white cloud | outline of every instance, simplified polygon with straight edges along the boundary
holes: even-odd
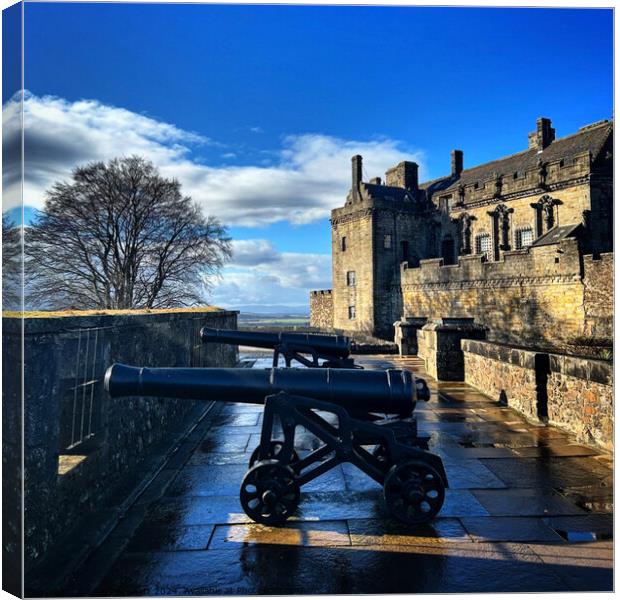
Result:
[[[407,150],[400,142],[390,139],[363,141],[347,140],[320,134],[293,135],[286,137],[270,165],[262,166],[259,157],[252,166],[209,166],[192,160],[192,150],[198,144],[216,144],[213,140],[147,116],[91,100],[72,102],[57,97],[28,95],[24,103],[26,162],[25,203],[40,209],[43,205],[45,191],[56,180],[69,178],[72,168],[84,162],[138,154],[152,160],[164,176],[179,178],[185,191],[204,207],[205,213],[217,216],[228,225],[259,226],[279,221],[303,224],[327,217],[331,209],[342,204],[350,184],[350,157],[355,154],[363,154],[365,171],[368,177],[380,175],[387,169],[405,158],[423,163],[422,153]],[[3,105],[3,145],[5,160],[3,180],[5,198],[19,198],[19,161],[19,102],[15,99]]]
[[[270,241],[259,239],[257,240],[233,240],[233,253],[232,264],[242,266],[254,266],[268,263],[272,263],[278,260],[281,256],[275,249]]]
[[[269,240],[257,239],[253,240],[237,240],[233,242],[233,258],[230,266],[225,269],[223,280],[213,289],[211,300],[213,304],[226,306],[232,308],[245,306],[278,305],[308,307],[309,290],[330,288],[331,282],[331,259],[330,255],[279,252]]]

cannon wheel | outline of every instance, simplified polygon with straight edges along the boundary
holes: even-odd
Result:
[[[242,482],[240,492],[240,502],[246,514],[255,522],[267,525],[282,525],[295,511],[300,501],[300,487],[297,482],[295,473],[292,468],[283,464],[276,460],[264,460],[255,464],[245,475]]]
[[[279,455],[284,445],[284,442],[276,440],[271,440],[270,445],[269,454],[268,459],[279,460]],[[260,445],[252,452],[249,462],[249,468],[252,468],[259,460],[259,455]],[[299,461],[299,457],[296,451],[293,450],[292,458],[291,462],[294,463]]]
[[[390,513],[397,519],[408,524],[421,524],[429,522],[438,514],[443,504],[445,496],[445,488],[441,476],[433,467],[421,461],[409,460],[393,465],[386,477],[384,484],[384,497]]]

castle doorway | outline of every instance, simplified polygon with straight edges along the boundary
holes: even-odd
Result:
[[[453,237],[447,237],[442,240],[441,251],[441,255],[443,259],[443,265],[451,265],[456,264],[457,260],[456,261],[455,243]]]

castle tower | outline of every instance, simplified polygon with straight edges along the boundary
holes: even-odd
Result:
[[[357,155],[352,158],[352,186],[344,206],[332,211],[332,251],[333,327],[338,330],[367,333],[374,336],[392,339],[392,323],[401,316],[402,304],[399,288],[400,264],[404,261],[415,263],[423,255],[421,246],[425,241],[420,233],[420,191],[418,187],[418,164],[405,161],[386,172],[386,186],[376,177],[368,183],[362,181],[362,157]]]

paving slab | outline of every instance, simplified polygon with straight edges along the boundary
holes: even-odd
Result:
[[[459,519],[453,518],[437,518],[430,524],[416,526],[403,524],[390,519],[350,519],[348,523],[351,544],[356,546],[411,545],[418,545],[427,543],[472,542],[471,538],[467,533]]]
[[[449,447],[440,448],[442,455],[447,460],[453,459],[454,460],[467,460],[485,458],[489,459],[506,458],[513,458],[516,454],[516,450],[509,448],[485,447],[475,448],[465,448],[461,446]]]
[[[550,444],[545,446],[518,448],[514,449],[514,455],[522,457],[546,458],[549,457],[571,457],[590,456],[595,457],[599,452],[592,448],[574,444],[560,445]]]
[[[444,503],[438,516],[445,517],[483,516],[489,515],[489,512],[477,499],[472,492],[465,490],[455,490],[450,488],[446,490]]]
[[[598,462],[588,457],[552,457],[524,458],[489,460],[481,459],[484,464],[509,486],[514,487],[531,487],[541,489],[555,488],[562,486],[572,487],[579,486],[605,485],[611,479],[611,472]]]
[[[586,514],[577,516],[554,516],[543,518],[544,522],[564,539],[571,542],[584,542],[613,539],[613,515],[609,514]]]
[[[134,534],[126,549],[130,552],[142,552],[166,550],[170,551],[191,550],[199,550],[207,548],[215,527],[214,525],[202,525],[178,526],[171,524],[148,524],[143,523]]]
[[[181,470],[174,481],[168,488],[166,494],[168,496],[217,496],[238,494],[243,477],[247,471],[247,464],[228,464],[226,465],[210,465],[206,466],[188,465]]]
[[[475,541],[490,542],[499,542],[503,541],[516,542],[552,542],[561,543],[564,539],[545,523],[543,519],[532,517],[466,517],[461,519],[464,528]]]
[[[197,450],[198,453],[209,453],[213,452],[224,453],[237,453],[246,451],[250,440],[251,434],[241,432],[234,434],[224,430],[212,429],[209,434],[199,446]],[[250,451],[254,447],[250,446]]]
[[[201,525],[225,523],[245,523],[251,521],[242,510],[237,493],[233,496],[183,496],[176,498],[165,498],[152,507],[145,516],[145,523],[151,524],[176,526],[180,527],[192,525]]]
[[[538,489],[506,489],[502,490],[475,490],[471,492],[482,506],[493,516],[536,516],[584,514],[586,512],[568,500],[553,492],[546,493]]]
[[[270,527],[254,523],[242,525],[221,525],[216,527],[213,536],[209,545],[209,549],[238,549],[238,546],[259,545],[308,546],[328,547],[333,546],[347,546],[351,545],[347,521],[326,521],[298,522],[292,522],[280,527]]]
[[[231,426],[239,427],[254,426],[258,425],[261,412],[254,410],[251,411],[234,413],[226,413],[218,415],[212,422],[214,427]]]
[[[444,465],[448,479],[450,489],[474,489],[505,488],[507,487],[504,482],[500,479],[478,459],[468,459],[456,460],[453,458],[448,458],[444,461]]]
[[[303,490],[306,492],[342,492],[346,489],[345,477],[342,466],[338,466],[333,469],[325,473],[303,486]]]
[[[227,453],[211,452],[207,453],[201,452],[197,452],[190,457],[186,464],[188,466],[228,465],[248,465],[251,456],[251,452]]]
[[[386,514],[381,494],[374,491],[314,492],[302,493],[297,514],[292,517],[293,520],[315,521],[323,519],[328,520],[336,520],[366,518],[375,518]]]

